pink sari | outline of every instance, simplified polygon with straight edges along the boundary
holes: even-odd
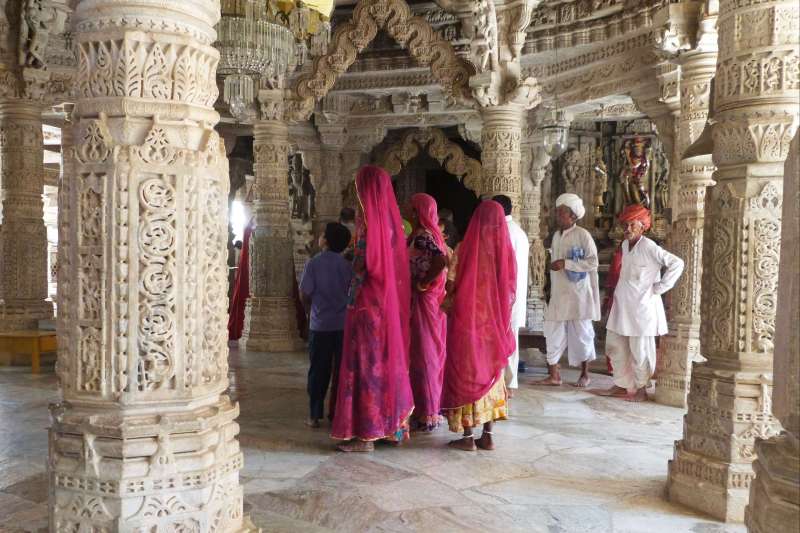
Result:
[[[502,206],[493,201],[483,201],[472,217],[464,239],[458,248],[457,268],[453,304],[449,314],[446,358],[441,407],[452,409],[475,403],[486,395],[498,379],[502,379],[501,373],[508,363],[508,357],[515,349],[515,339],[510,326],[510,317],[516,289],[516,263]]]
[[[351,299],[346,318],[342,359],[340,368],[336,406],[331,435],[335,439],[347,440],[355,438],[365,441],[387,438],[401,440],[407,433],[407,421],[414,407],[409,378],[409,330],[410,280],[409,265],[401,219],[389,176],[384,170],[373,166],[364,166],[356,176],[356,188],[362,211],[357,218],[354,278],[351,288]]]
[[[410,375],[415,407],[415,418],[419,426],[430,428],[438,426],[446,347],[447,317],[440,307],[445,294],[446,270],[443,270],[424,292],[417,289],[417,279],[412,279]],[[415,194],[411,199],[411,203],[417,213],[420,228],[410,237],[409,255],[412,262],[412,276],[418,269],[420,277],[425,275],[430,265],[430,258],[434,255],[447,253],[443,237],[438,225],[437,205],[433,197],[426,194]]]

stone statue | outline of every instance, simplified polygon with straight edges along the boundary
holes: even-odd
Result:
[[[43,0],[23,0],[19,38],[18,59],[20,66],[37,69],[45,69],[45,55],[50,33],[57,30],[61,17],[58,11]]]
[[[582,168],[580,152],[576,148],[571,148],[563,155],[563,164],[561,173],[565,188],[565,192],[570,193],[578,193],[579,183],[582,179]]]
[[[658,164],[658,174],[656,178],[655,185],[654,211],[657,213],[663,213],[669,206],[669,196],[670,192],[669,175],[669,162],[663,148],[656,151],[656,157]]]
[[[596,147],[595,161],[593,169],[595,186],[594,187],[594,199],[593,203],[596,210],[596,215],[600,215],[605,205],[605,194],[608,189],[608,176],[607,167],[603,159],[603,155],[601,147]]]
[[[303,167],[302,172],[303,176],[300,189],[301,195],[301,217],[303,221],[310,221],[315,215],[315,199],[316,193],[310,177],[310,171],[304,168]]]
[[[624,205],[639,204],[650,209],[650,199],[646,187],[646,179],[650,164],[650,139],[642,137],[634,137],[624,141],[622,149],[623,161],[623,168],[620,178],[623,195]]]

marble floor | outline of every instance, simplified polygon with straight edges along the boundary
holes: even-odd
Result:
[[[240,438],[246,461],[241,476],[246,495],[246,509],[256,524],[268,532],[376,531],[497,532],[742,533],[744,526],[720,524],[663,500],[667,466],[674,440],[680,437],[682,410],[651,403],[635,404],[595,396],[571,387],[536,389],[529,383],[543,372],[537,368],[521,376],[521,387],[511,403],[512,419],[495,426],[496,451],[471,453],[448,449],[445,444],[452,436],[443,428],[431,434],[417,435],[402,449],[378,445],[372,455],[336,453],[324,427],[315,431],[304,427],[306,355],[302,354],[239,354],[231,353],[231,393],[241,403]],[[28,370],[0,367],[0,532],[47,531],[47,483],[45,471],[47,449],[48,403],[56,398],[56,380],[52,371],[33,377]],[[596,374],[593,384],[607,388],[610,378]]]

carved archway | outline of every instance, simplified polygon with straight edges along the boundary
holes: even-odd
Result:
[[[409,131],[404,135],[400,141],[387,149],[378,159],[378,164],[393,176],[399,174],[405,165],[419,154],[420,150],[424,150],[444,168],[447,172],[460,178],[464,186],[473,191],[480,197],[482,167],[480,162],[466,155],[460,146],[447,138],[442,130],[435,128],[422,128]]]
[[[471,92],[469,88],[469,79],[475,72],[473,65],[458,56],[449,41],[440,38],[427,21],[413,14],[405,0],[359,0],[349,21],[339,26],[332,37],[327,53],[315,59],[311,72],[299,77],[293,89],[291,99],[288,103],[289,112],[296,118],[307,118],[313,110],[315,101],[323,98],[334,85],[338,77],[352,65],[358,55],[377,35],[378,30],[383,29],[421,65],[430,67],[434,77],[450,95],[460,101],[471,100]]]

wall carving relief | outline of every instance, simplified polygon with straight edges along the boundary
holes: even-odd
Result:
[[[466,155],[461,147],[448,139],[442,130],[431,128],[408,131],[398,143],[387,149],[378,159],[378,165],[385,169],[392,175],[398,175],[405,165],[419,154],[421,149],[425,151],[442,166],[447,172],[460,178],[465,187],[469,188],[479,196],[481,189],[481,176],[482,170],[480,162]]]

